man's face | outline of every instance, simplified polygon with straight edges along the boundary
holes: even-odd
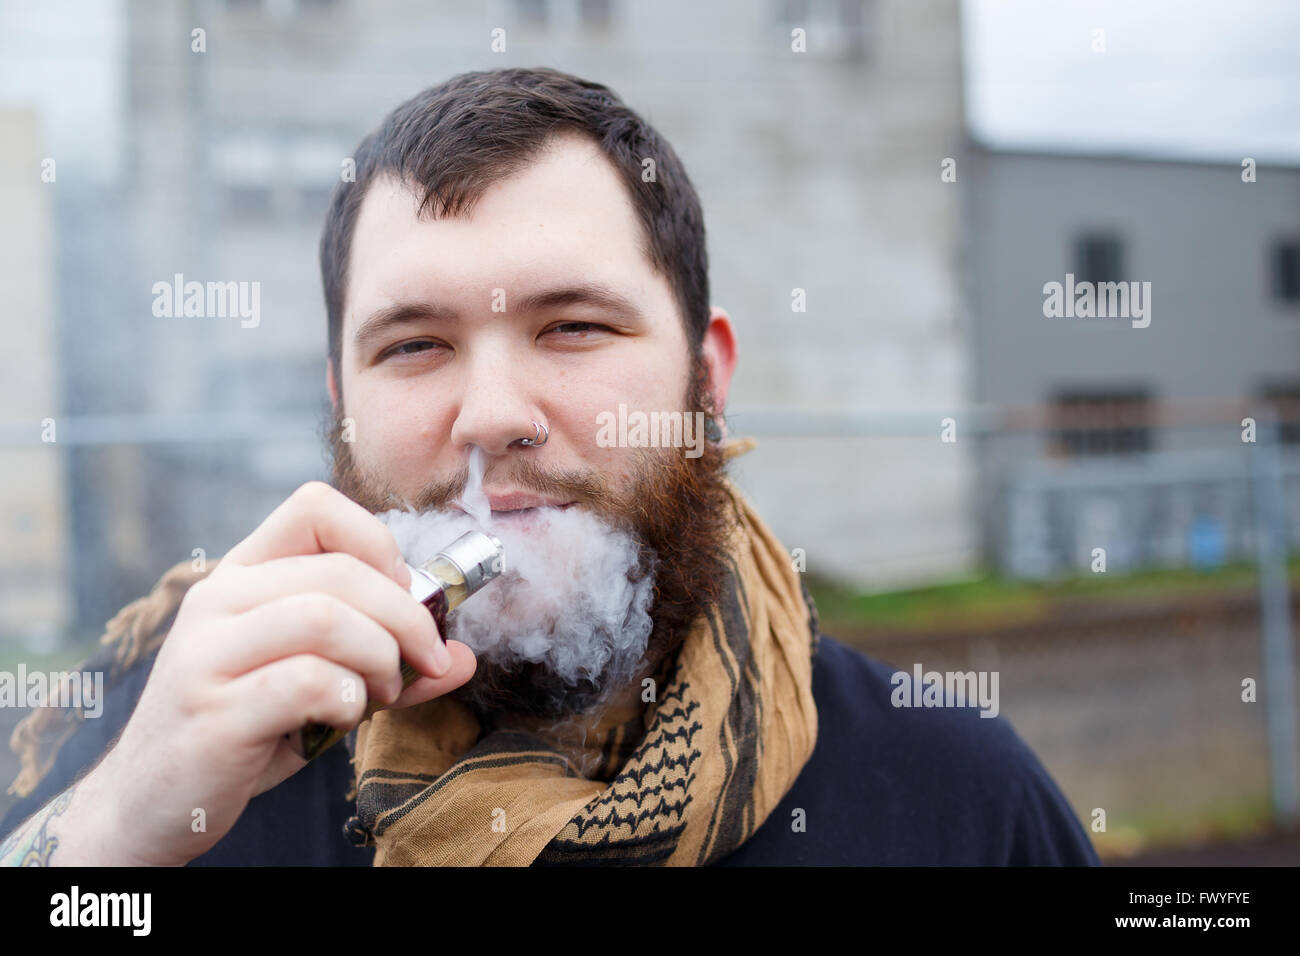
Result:
[[[579,137],[565,137],[530,167],[486,190],[470,218],[416,219],[416,194],[389,178],[373,183],[363,203],[353,239],[342,335],[341,390],[347,413],[355,421],[354,459],[383,478],[395,494],[413,499],[436,476],[450,476],[464,467],[467,445],[483,447],[489,461],[484,486],[495,509],[516,506],[503,497],[517,489],[504,466],[512,442],[535,434],[530,421],[545,423],[550,432],[544,458],[553,470],[594,470],[618,485],[631,479],[628,450],[598,446],[597,414],[619,409],[684,410],[689,370],[687,341],[668,280],[654,272],[638,245],[643,232],[620,181],[596,146]],[[530,297],[597,286],[629,306],[567,301],[525,309]],[[391,321],[392,310],[409,309],[401,321]]]
[[[589,510],[637,537],[655,570],[655,632],[646,655],[652,665],[677,643],[704,600],[716,592],[723,573],[725,492],[717,447],[691,458],[680,448],[602,447],[598,415],[627,410],[693,413],[724,403],[732,359],[729,324],[714,317],[701,361],[692,363],[682,322],[668,280],[654,271],[640,246],[644,233],[618,176],[594,144],[579,136],[563,136],[526,168],[488,188],[467,217],[417,218],[417,195],[393,179],[377,179],[368,189],[354,231],[341,336],[341,366],[335,394],[335,485],[374,512],[394,507],[447,508],[464,487],[469,451],[475,445],[484,452],[483,486],[496,521],[528,521],[507,513],[535,505],[571,505]],[[467,693],[475,703],[546,714],[575,710],[586,700],[541,666],[481,658]],[[517,444],[534,435],[533,420],[547,425],[550,438],[536,449]],[[349,442],[339,437],[343,417],[351,418]]]

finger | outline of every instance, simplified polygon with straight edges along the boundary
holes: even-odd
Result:
[[[395,699],[400,692],[400,663],[398,646],[392,635],[379,624],[342,600],[321,591],[287,595],[229,619],[229,626],[239,637],[230,641],[219,650],[230,655],[226,660],[237,660],[240,666],[221,668],[226,677],[236,678],[264,667],[271,662],[304,654],[319,656],[362,676],[364,682],[350,685],[353,692],[382,702]]]
[[[304,484],[266,518],[251,534],[223,556],[223,562],[249,566],[283,557],[339,551],[351,554],[404,587],[409,586],[410,578],[393,535],[386,526],[368,511],[325,483],[316,481]]]
[[[271,758],[256,782],[251,796],[256,796],[277,786],[307,765],[308,761],[296,753],[283,736],[278,742]]]
[[[288,557],[268,561],[250,568],[231,566],[219,583],[214,581],[212,587],[220,587],[220,594],[212,599],[217,607],[233,615],[243,614],[259,606],[297,593],[322,592],[335,596],[383,627],[397,642],[401,657],[424,675],[440,678],[447,667],[438,663],[437,650],[441,642],[434,616],[403,587],[350,554],[336,553]],[[255,644],[243,642],[219,649],[222,669],[229,673],[243,673],[268,659]]]
[[[420,677],[404,690],[397,700],[379,709],[397,709],[413,706],[444,695],[467,682],[476,671],[477,661],[471,649],[465,644],[455,640],[448,642],[448,648],[451,653],[452,665],[448,673],[438,678]]]
[[[377,709],[393,709],[412,706],[442,696],[467,682],[476,671],[476,657],[467,645],[457,641],[451,641],[448,645],[453,662],[451,670],[441,678],[421,677],[411,684],[394,703]],[[252,796],[256,796],[275,787],[306,766],[308,762],[295,751],[286,740],[280,739],[270,760],[256,782]]]
[[[220,687],[217,693],[219,703],[223,704],[231,722],[232,739],[259,742],[275,740],[310,723],[317,722],[341,729],[350,729],[363,719],[367,704],[364,695],[346,693],[348,686],[358,686],[362,679],[360,675],[330,660],[313,654],[302,654],[276,660]]]

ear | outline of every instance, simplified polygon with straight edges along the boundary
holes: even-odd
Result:
[[[733,328],[726,311],[714,306],[710,311],[710,320],[702,342],[702,352],[708,371],[708,387],[716,409],[722,414],[725,410],[730,384],[737,360],[737,346]]]
[[[338,404],[338,393],[337,384],[334,373],[333,362],[327,357],[327,385],[331,401],[333,407],[337,412]]]

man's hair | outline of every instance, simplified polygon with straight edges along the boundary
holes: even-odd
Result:
[[[424,91],[396,108],[357,148],[355,158],[355,182],[341,182],[334,191],[321,236],[320,259],[328,319],[330,361],[341,389],[342,320],[351,245],[358,214],[367,190],[377,176],[393,174],[421,196],[420,214],[456,216],[467,212],[490,185],[525,169],[553,135],[575,130],[593,139],[621,176],[644,230],[640,244],[647,259],[669,282],[684,323],[690,356],[697,360],[708,322],[709,296],[704,222],[698,196],[672,146],[606,86],[548,68],[510,68],[463,73]],[[654,168],[652,182],[643,180],[643,169]]]

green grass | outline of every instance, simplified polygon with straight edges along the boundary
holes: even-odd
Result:
[[[70,646],[50,653],[38,654],[25,651],[22,646],[11,643],[0,643],[0,672],[16,673],[19,663],[23,664],[28,672],[37,671],[56,671],[71,670],[95,653],[100,648],[97,639],[87,643]]]
[[[1092,832],[1089,820],[1081,821],[1101,857],[1132,856],[1145,851],[1240,841],[1268,832],[1273,826],[1270,797],[1267,793],[1258,793],[1247,797],[1178,810],[1164,806],[1113,814],[1108,819],[1106,832]]]
[[[1255,564],[1241,563],[1206,572],[1193,569],[1165,569],[1126,574],[1087,574],[1049,583],[1029,583],[983,574],[966,580],[913,589],[871,594],[856,593],[833,582],[810,575],[807,582],[827,632],[848,634],[876,631],[922,631],[938,629],[965,630],[1030,623],[1042,619],[1064,603],[1101,600],[1110,603],[1137,602],[1213,593],[1247,592],[1258,586]],[[1292,587],[1300,587],[1300,555],[1289,562]]]

